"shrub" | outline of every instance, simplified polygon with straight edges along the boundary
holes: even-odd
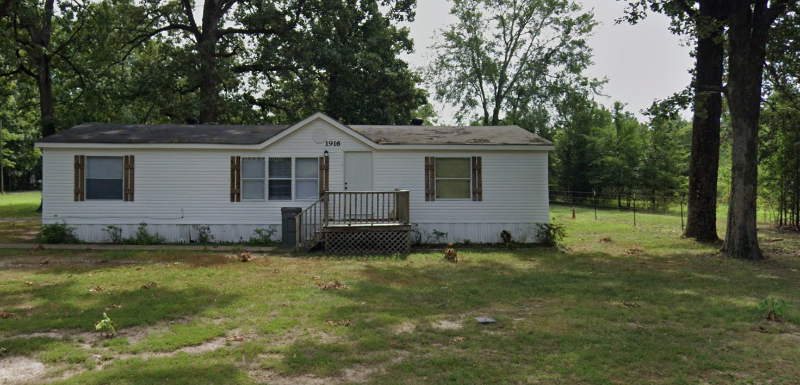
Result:
[[[109,225],[101,231],[108,233],[111,243],[116,244],[120,244],[124,243],[124,239],[122,237],[122,230],[120,227]]]
[[[438,244],[442,244],[447,240],[449,233],[447,232],[441,231],[434,229],[433,228],[432,232],[433,233],[428,236],[428,243]],[[433,242],[431,242],[431,239],[433,239]]]
[[[162,236],[156,233],[152,234],[148,232],[146,223],[142,222],[137,229],[136,234],[131,243],[139,245],[155,245],[165,243],[166,239]]]
[[[786,305],[785,301],[777,299],[773,297],[768,297],[759,303],[759,310],[766,313],[766,318],[771,321],[779,321],[783,315],[783,311]]]
[[[563,225],[552,223],[542,223],[537,225],[537,234],[540,244],[547,246],[556,246],[560,245],[563,239],[566,235],[565,230]]]
[[[117,324],[107,316],[107,315],[104,311],[103,315],[103,319],[95,323],[95,330],[101,333],[101,336],[105,336],[107,338],[113,337],[116,333]]]
[[[204,226],[194,225],[192,226],[198,233],[198,242],[202,244],[206,244],[214,240],[214,236],[210,232],[210,226],[206,225]]]
[[[250,238],[249,243],[256,245],[274,245],[279,242],[272,240],[272,236],[278,231],[274,228],[270,228],[263,229],[255,229],[254,231],[255,235]]]
[[[64,221],[60,223],[46,224],[42,226],[41,233],[41,239],[43,243],[53,244],[76,243],[80,242],[75,234],[75,228],[70,226]]]

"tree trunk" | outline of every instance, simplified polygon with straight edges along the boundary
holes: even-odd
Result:
[[[218,32],[221,15],[220,5],[218,0],[206,0],[204,6],[202,24],[202,32],[199,41],[197,42],[200,59],[200,72],[201,76],[200,91],[200,113],[198,118],[201,123],[212,123],[217,122],[219,115],[218,89],[219,79],[217,71],[216,54],[216,50],[219,37]]]
[[[757,215],[758,131],[761,102],[761,93],[767,40],[770,27],[778,13],[776,9],[767,8],[768,0],[731,0],[729,39],[729,76],[727,98],[730,110],[733,135],[732,160],[732,176],[731,193],[726,237],[722,252],[733,258],[757,260],[764,259],[758,244],[757,231]]]
[[[724,49],[722,38],[724,28],[721,19],[724,15],[724,5],[718,0],[701,0],[700,5],[700,14],[696,23],[704,27],[697,30],[707,31],[698,37],[696,60],[696,72],[689,185],[687,223],[684,236],[706,242],[716,242],[718,238],[716,226],[716,208],[720,137],[720,122],[722,107],[722,97],[720,92],[722,88]]]
[[[36,58],[37,76],[37,83],[40,96],[41,133],[42,138],[55,134],[55,123],[54,100],[52,92],[52,86],[50,58],[47,54],[43,53]]]
[[[54,101],[52,91],[51,66],[51,58],[49,55],[52,30],[51,26],[54,13],[54,0],[47,0],[45,3],[45,11],[43,16],[41,28],[32,33],[33,44],[37,47],[32,51],[35,62],[36,70],[36,78],[40,99],[40,108],[41,132],[42,138],[55,134],[55,124]]]

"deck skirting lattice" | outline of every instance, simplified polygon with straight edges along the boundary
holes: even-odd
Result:
[[[329,232],[325,232],[325,252],[332,254],[405,254],[410,253],[410,232],[407,230],[388,229],[383,231],[363,231]]]

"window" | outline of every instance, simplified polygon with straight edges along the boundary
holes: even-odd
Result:
[[[265,158],[242,158],[242,199],[247,200],[265,200]]]
[[[296,173],[295,177],[296,185],[296,199],[301,200],[319,199],[319,162],[318,158],[296,158],[295,162],[296,168]]]
[[[435,158],[435,195],[437,199],[471,199],[471,167],[470,158]]]
[[[292,163],[291,158],[269,158],[269,180],[268,184],[269,200],[292,200]]]
[[[123,200],[123,157],[87,157],[86,178],[85,176],[86,188],[86,199],[93,200]]]

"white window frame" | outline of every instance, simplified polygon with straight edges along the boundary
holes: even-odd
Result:
[[[294,192],[295,188],[293,180],[295,170],[293,157],[269,157],[266,164],[267,169],[267,176],[266,199],[270,201],[294,201]],[[273,199],[270,193],[269,188],[269,181],[273,180],[288,180],[290,186],[289,199]],[[273,177],[269,170],[270,170],[269,163],[270,159],[289,159],[290,173],[288,177]]]
[[[472,176],[473,178],[472,165],[472,157],[435,157],[434,162],[434,196],[436,200],[455,201],[471,201],[473,194],[473,183]],[[467,178],[442,178],[438,177],[438,169],[439,171],[438,163],[439,159],[465,159],[468,161],[469,177]],[[438,180],[469,180],[469,193],[467,197],[463,198],[440,198],[438,195]]]
[[[242,164],[241,169],[241,201],[258,202],[262,202],[266,200],[268,192],[266,184],[267,178],[267,174],[266,169],[267,165],[265,157],[241,157]],[[247,160],[260,160],[263,162],[264,172],[264,178],[251,178],[245,177],[244,172],[244,162]],[[245,181],[259,181],[260,179],[264,195],[263,193],[264,198],[246,198],[245,195],[245,188],[244,190]]]
[[[319,163],[319,157],[295,157],[293,161],[294,161],[294,170],[293,168],[294,181],[293,183],[294,187],[293,196],[295,201],[315,201],[319,199],[319,180],[320,176]],[[302,159],[304,160],[313,159],[316,163],[316,178],[298,177],[297,174],[298,167],[297,166],[297,161]],[[297,181],[304,181],[307,180],[312,180],[316,181],[315,188],[316,194],[314,198],[298,198],[297,195],[298,190],[296,184],[297,186]]]
[[[124,185],[125,176],[124,171],[124,156],[105,156],[99,155],[97,156],[86,156],[86,162],[84,174],[84,193],[85,197],[84,200],[89,201],[123,201],[125,196]],[[120,185],[122,186],[121,193],[119,198],[110,199],[106,199],[90,198],[89,193],[88,180],[115,180],[118,178],[89,178],[89,164],[91,161],[91,159],[96,159],[98,158],[117,158],[121,160],[120,164],[121,166],[121,176],[119,179]]]

